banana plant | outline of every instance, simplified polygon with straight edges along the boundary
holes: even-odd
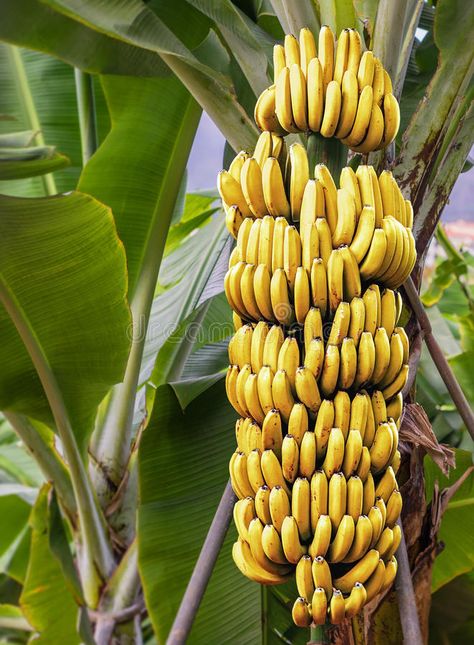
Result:
[[[225,165],[236,151],[253,149],[259,132],[252,119],[256,97],[272,82],[272,48],[287,32],[327,24],[338,33],[345,27],[355,27],[391,73],[404,120],[395,145],[384,154],[369,154],[369,164],[391,168],[414,205],[418,262],[414,275],[419,283],[426,252],[457,176],[462,171],[473,139],[472,98],[472,54],[466,44],[474,26],[474,9],[459,0],[422,1],[272,0],[180,0],[176,3],[108,0],[4,0],[0,12],[1,137],[10,154],[0,161],[0,242],[1,436],[9,447],[16,435],[30,454],[7,451],[0,459],[0,509],[11,514],[11,525],[0,539],[0,635],[8,642],[80,643],[165,642],[228,477],[227,460],[233,449],[234,413],[226,400],[223,379],[233,319],[223,295],[223,278],[232,248],[216,191],[186,194],[186,164],[202,110],[210,116],[226,140]],[[293,625],[289,605],[296,592],[290,584],[263,591],[240,575],[230,558],[235,528],[227,534],[188,642],[304,643],[309,634]],[[411,518],[405,535],[412,562],[418,562],[414,577],[422,626],[426,630],[431,576],[438,524],[430,523],[439,503],[434,466],[422,464],[423,442],[412,439],[405,444],[414,485],[405,493]],[[331,642],[364,641],[384,637],[398,643],[402,636],[395,594],[353,624],[331,632]],[[457,504],[471,503],[472,474],[450,489],[445,539],[456,540]],[[474,554],[466,547],[466,565],[434,576],[435,589],[474,569]],[[335,167],[345,161],[343,147],[318,141],[316,154]]]

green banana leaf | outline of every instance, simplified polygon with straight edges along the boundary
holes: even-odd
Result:
[[[444,549],[436,559],[433,570],[432,589],[436,591],[453,579],[462,574],[474,570],[474,548],[472,537],[474,530],[474,475],[472,471],[459,489],[451,499],[443,516],[438,537],[445,545]],[[473,464],[473,457],[471,452],[456,450],[456,468],[451,473],[449,478],[444,477],[429,457],[425,457],[424,464],[426,487],[426,497],[429,502],[432,498],[435,480],[441,489],[451,485]]]
[[[110,133],[83,170],[78,186],[79,190],[92,195],[112,208],[118,234],[124,245],[126,253],[130,296],[132,297],[141,275],[160,266],[159,248],[163,247],[191,146],[200,116],[200,108],[176,78],[150,78],[103,76],[101,80],[111,118],[112,126]]]
[[[126,297],[125,257],[109,210],[97,201],[80,193],[72,193],[65,196],[37,199],[28,199],[0,196],[0,300],[9,310],[0,309],[0,335],[2,339],[0,350],[0,408],[11,410],[50,422],[51,414],[43,389],[31,359],[16,329],[20,329],[34,337],[30,351],[40,350],[60,388],[79,442],[83,442],[90,431],[96,407],[112,384],[121,380],[130,345],[127,330],[130,320]]]
[[[474,635],[474,573],[459,576],[433,594],[431,603],[429,645],[454,645],[472,642]]]
[[[45,485],[42,489],[31,514],[30,521],[32,531],[28,571],[20,599],[20,605],[24,615],[28,622],[38,634],[34,642],[43,645],[50,645],[54,643],[66,643],[70,645],[79,645],[82,641],[76,629],[78,607],[72,595],[64,577],[59,564],[51,550],[49,540],[50,522],[48,507],[49,486]]]
[[[235,443],[233,427],[236,415],[225,400],[222,381],[196,399],[183,411],[171,388],[165,385],[157,390],[153,413],[139,449],[139,478],[140,500],[138,515],[139,566],[147,605],[157,638],[161,643],[165,640],[220,498],[228,479],[227,462]],[[227,536],[188,642],[213,644],[239,642],[258,643],[260,632],[260,588],[244,578],[236,568],[230,555],[231,545],[236,535],[233,526]]]
[[[41,53],[25,50],[18,50],[18,56],[13,52],[14,48],[8,45],[0,44],[0,81],[2,89],[0,97],[0,112],[12,116],[14,121],[0,121],[0,133],[5,134],[34,128],[32,134],[36,135],[39,129],[42,140],[53,146],[69,159],[69,166],[63,157],[57,154],[48,160],[29,162],[36,171],[30,174],[39,174],[39,172],[56,170],[51,192],[60,192],[74,190],[82,167],[74,72],[70,66]],[[0,182],[0,192],[20,196],[44,196],[48,187],[43,177],[32,177],[28,179]],[[95,94],[98,129],[101,140],[109,129],[109,118],[100,87],[97,85]],[[20,82],[22,67],[25,75],[24,84]],[[36,115],[37,123],[32,123],[31,114]],[[12,174],[16,166],[5,167]]]

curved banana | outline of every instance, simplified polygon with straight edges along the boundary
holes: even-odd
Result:
[[[308,351],[311,341],[315,338],[323,338],[323,326],[321,312],[318,308],[312,307],[309,311],[306,317],[304,324],[304,341],[305,351]]]
[[[386,407],[385,400],[381,391],[376,390],[372,393],[371,400],[374,417],[376,427],[388,420],[387,411]]]
[[[364,439],[367,416],[368,401],[364,391],[359,391],[354,396],[351,403],[350,422],[350,430],[357,430],[360,434],[362,439]]]
[[[318,217],[315,222],[315,225],[318,232],[319,244],[319,250],[320,256],[324,264],[327,268],[332,251],[332,239],[330,227],[326,218],[322,217]]]
[[[392,493],[388,501],[387,506],[386,525],[389,527],[394,527],[400,515],[402,508],[402,498],[401,494],[397,488]]]
[[[272,85],[261,93],[256,102],[254,113],[254,118],[256,123],[260,130],[267,131],[281,135],[285,134],[285,130],[281,126],[276,115],[276,98],[275,85]]]
[[[287,336],[285,339],[281,347],[278,357],[278,370],[284,370],[289,380],[291,388],[293,393],[296,393],[295,381],[297,368],[300,364],[300,354],[298,342],[295,336]]]
[[[301,265],[301,239],[295,226],[289,226],[285,228],[284,243],[284,268],[287,278],[290,291],[293,293],[297,268]]]
[[[379,553],[380,558],[384,559],[386,558],[386,554],[390,551],[393,544],[393,532],[390,527],[386,526],[382,532],[380,537],[374,547]]]
[[[233,511],[233,519],[239,535],[243,540],[248,541],[248,528],[255,515],[255,507],[254,500],[249,497],[239,500],[235,503]]]
[[[284,337],[283,330],[277,325],[272,325],[266,337],[264,345],[263,356],[263,364],[269,366],[274,374],[278,370],[278,361],[279,353],[284,341]]]
[[[272,450],[266,450],[262,452],[261,461],[261,468],[267,485],[270,489],[280,485],[289,496],[290,492],[284,479],[280,464],[276,455]]]
[[[234,543],[232,550],[232,556],[236,565],[243,575],[254,581],[264,585],[270,585],[281,584],[289,579],[289,575],[281,575],[270,573],[258,565],[252,555],[249,544],[243,540],[240,539]]]
[[[391,560],[391,559],[397,551],[401,541],[402,535],[401,529],[399,524],[395,524],[392,529],[393,537],[392,545],[386,554],[384,558],[387,561]]]
[[[274,225],[273,242],[271,272],[273,273],[279,268],[283,269],[284,245],[285,228],[289,225],[285,217],[276,217]]]
[[[340,367],[338,381],[338,387],[344,390],[348,390],[352,385],[356,377],[357,365],[357,351],[353,339],[349,337],[343,339],[343,341],[340,353]]]
[[[332,400],[324,399],[321,404],[316,420],[314,432],[317,450],[317,458],[318,462],[322,462],[326,454],[330,432],[334,425],[335,413],[334,404]]]
[[[313,579],[315,588],[322,588],[325,592],[327,599],[329,600],[333,592],[332,577],[330,568],[328,563],[323,556],[318,556],[313,559],[312,568]]]
[[[279,123],[284,130],[288,132],[297,132],[298,130],[292,112],[290,78],[290,71],[289,67],[284,67],[280,72],[275,83],[275,112]]]
[[[289,497],[285,491],[281,486],[277,485],[270,490],[269,507],[272,523],[277,532],[281,534],[281,530],[284,519],[291,514],[291,509]]]
[[[262,172],[259,164],[254,157],[249,157],[244,163],[241,170],[240,176],[241,185],[243,193],[249,208],[255,217],[261,218],[268,214],[263,194],[262,177]]]
[[[301,443],[304,433],[308,431],[309,420],[306,408],[302,403],[295,403],[291,411],[288,422],[288,434],[292,435],[298,444],[298,447]]]
[[[372,85],[373,89],[373,99],[375,104],[376,102],[379,107],[382,103],[384,95],[384,88],[385,84],[384,79],[384,70],[381,60],[374,56],[374,73]]]
[[[385,565],[382,559],[379,559],[379,562],[374,572],[366,582],[364,585],[367,593],[366,603],[370,602],[374,598],[377,596],[381,589],[383,584],[385,573]]]
[[[327,25],[323,25],[320,30],[318,44],[318,55],[321,65],[323,76],[324,91],[325,91],[329,83],[333,78],[334,68],[334,49],[335,51],[334,35],[331,29]]]
[[[362,142],[350,148],[355,152],[366,154],[377,149],[382,139],[384,132],[384,117],[381,108],[374,101],[372,108],[370,119],[367,132]]]
[[[344,593],[349,593],[356,582],[365,583],[375,570],[380,559],[378,553],[375,549],[372,549],[344,575],[334,580],[334,586],[339,589]]]
[[[348,63],[350,42],[350,29],[343,29],[341,32],[336,45],[336,52],[333,78],[340,84],[342,83],[342,79]]]
[[[315,589],[312,574],[312,558],[308,555],[304,555],[299,561],[295,570],[295,579],[298,592],[300,596],[310,603]]]
[[[292,608],[292,618],[295,625],[302,628],[309,627],[312,621],[312,616],[309,604],[302,597],[298,597],[295,601]]]
[[[281,71],[286,65],[286,61],[285,48],[281,45],[278,44],[273,46],[273,59],[274,75],[274,79],[278,78]]]
[[[294,63],[290,65],[289,82],[290,86],[291,108],[293,119],[297,129],[303,132],[308,131],[307,99],[306,78],[299,64]]]
[[[370,547],[373,534],[372,524],[366,515],[361,515],[357,520],[355,531],[355,535],[351,547],[343,561],[345,563],[352,563],[361,559],[367,552]]]
[[[298,368],[296,371],[296,394],[298,398],[308,409],[313,416],[317,413],[321,404],[321,398],[315,376],[309,368],[304,366]]]
[[[360,93],[367,86],[372,86],[373,81],[374,77],[375,67],[375,63],[374,56],[372,51],[365,51],[362,55],[360,61],[357,73]]]
[[[342,142],[350,147],[357,146],[361,143],[366,135],[367,130],[369,126],[372,114],[373,96],[373,91],[372,86],[368,85],[363,88],[359,98],[355,120],[349,135],[342,139]]]
[[[393,418],[398,425],[402,414],[403,408],[403,397],[400,391],[396,396],[388,401],[386,406],[387,414],[387,418]]]
[[[324,341],[320,338],[312,338],[305,353],[304,366],[309,369],[317,381],[319,378],[322,368],[324,360]]]
[[[334,409],[334,426],[340,428],[347,444],[348,433],[349,434],[351,401],[348,393],[342,390],[339,390],[334,397],[333,401]],[[347,445],[346,446],[347,451]]]
[[[298,526],[294,517],[290,516],[286,516],[283,521],[281,531],[281,536],[282,544],[286,559],[293,564],[297,564],[301,557],[306,554],[307,548],[301,543],[298,530]]]
[[[300,537],[303,542],[307,541],[311,536],[310,507],[310,484],[307,478],[303,477],[298,477],[294,483],[292,489],[291,512],[292,515],[296,521]]]
[[[372,548],[376,544],[382,532],[384,525],[384,520],[383,515],[379,507],[374,504],[369,510],[368,517],[372,525],[372,529],[373,533],[370,548]]]
[[[382,498],[386,504],[387,504],[390,497],[392,493],[397,487],[397,482],[393,468],[389,465],[379,481],[375,490],[375,495]]]
[[[349,302],[355,298],[360,296],[362,291],[361,282],[361,277],[358,264],[353,254],[348,246],[343,246],[339,249],[343,259],[343,279],[344,297]]]
[[[300,30],[299,35],[300,64],[300,66],[306,76],[308,66],[310,61],[317,56],[316,43],[313,34],[309,28],[305,27]],[[308,602],[310,602],[311,598],[308,598]]]
[[[382,593],[391,587],[395,579],[398,567],[398,564],[395,556],[392,556],[390,560],[386,563],[385,568],[384,580],[381,588],[379,593]]]
[[[384,119],[385,124],[384,128],[384,132],[379,148],[386,148],[395,138],[398,132],[400,124],[400,110],[398,102],[394,95],[390,93],[384,95],[383,107]]]
[[[309,166],[307,152],[303,145],[299,143],[293,143],[289,149],[289,171],[290,175],[289,182],[290,206],[292,221],[299,221],[302,201],[305,188],[309,178]],[[306,101],[306,89],[304,84],[305,99]],[[308,128],[299,128],[304,131]],[[300,73],[302,74],[301,69],[298,68]]]
[[[345,71],[342,81],[341,96],[341,110],[338,125],[335,132],[335,136],[340,139],[347,137],[351,131],[354,123],[357,111],[357,107],[359,98],[357,76],[349,69]]]
[[[374,339],[375,351],[375,364],[371,379],[372,384],[378,384],[383,378],[389,366],[391,357],[390,348],[390,341],[384,326],[377,328]]]
[[[377,275],[383,262],[387,248],[387,237],[383,228],[379,228],[374,230],[372,241],[366,256],[360,267],[360,275],[363,280],[368,281]]]
[[[352,194],[348,189],[340,188],[337,192],[337,201],[338,217],[335,228],[332,235],[332,242],[334,248],[344,245],[350,244],[354,235],[356,224],[356,206],[354,198]]]
[[[314,534],[316,531],[317,525],[321,516],[327,516],[328,506],[328,481],[323,470],[317,470],[312,476],[310,485],[311,499],[311,529]],[[312,557],[316,555],[325,555],[323,554],[316,554]]]
[[[274,217],[282,216],[286,218],[290,217],[290,205],[287,198],[281,168],[277,159],[273,157],[268,157],[264,163],[262,171],[262,181],[264,197],[268,213]]]
[[[300,232],[302,247],[302,265],[309,274],[311,271],[312,266],[315,259],[319,258],[319,235],[315,223],[313,222],[305,235],[305,237],[301,236],[301,228]]]
[[[231,367],[230,365],[226,374],[225,384],[227,397],[229,401],[234,408],[240,416],[244,417],[246,416],[245,411],[240,405],[237,396],[237,392],[236,387],[239,370],[238,365],[232,365]]]
[[[330,228],[331,236],[337,224],[337,189],[329,169],[323,164],[317,164],[314,171],[315,173],[315,178],[321,182],[323,189],[325,201],[325,216]]]
[[[289,565],[283,565],[275,563],[268,558],[263,550],[262,543],[263,526],[261,522],[257,517],[250,522],[248,530],[249,544],[252,555],[256,563],[264,570],[275,575],[284,575],[288,573],[290,569]]]
[[[237,240],[238,232],[244,219],[239,209],[236,205],[231,205],[226,211],[225,219],[226,227],[231,235]]]
[[[370,453],[368,447],[364,445],[363,448],[361,458],[356,473],[364,483],[365,483],[370,472],[371,461],[370,457]]]
[[[299,213],[299,230],[301,239],[303,244],[309,235],[316,218],[318,194],[318,188],[320,195],[320,199],[324,200],[323,189],[319,182],[313,179],[309,179],[306,183],[304,190]]]
[[[346,514],[342,518],[338,526],[334,539],[330,545],[327,557],[328,562],[333,563],[342,562],[348,553],[354,540],[355,530],[354,520],[350,515]]]
[[[346,513],[352,517],[355,522],[362,513],[363,503],[363,484],[361,480],[357,475],[352,475],[347,481],[347,502]]]
[[[335,345],[327,345],[322,369],[321,373],[319,386],[321,392],[324,397],[330,396],[335,390],[337,386],[340,363],[340,355],[339,348]]]
[[[336,532],[342,518],[346,514],[347,496],[347,483],[343,473],[337,472],[329,479],[328,494],[328,514],[331,520],[332,528],[334,533]]]
[[[269,271],[267,265],[263,264],[259,264],[254,270],[253,275],[253,293],[256,306],[263,317],[265,319],[271,322],[275,320],[272,307],[271,298],[271,280]]]
[[[298,41],[294,35],[290,34],[286,34],[284,41],[284,49],[286,64],[288,66],[295,64],[300,65],[300,50]]]
[[[279,411],[276,409],[271,409],[266,415],[262,424],[261,447],[261,451],[272,450],[279,459],[281,455],[283,438],[281,417]]]
[[[232,480],[236,483],[238,490],[242,493],[244,497],[253,497],[254,493],[249,480],[247,472],[247,456],[242,452],[238,452],[233,455],[233,460],[231,457],[231,464]]]
[[[365,330],[366,309],[363,298],[357,297],[350,302],[350,323],[348,332],[348,336],[352,338],[356,347],[358,346],[362,332]]]
[[[245,381],[244,390],[244,394],[246,405],[251,417],[259,424],[262,424],[265,418],[265,414],[260,404],[257,385],[257,374],[250,374]]]
[[[252,488],[255,494],[265,483],[261,469],[260,460],[260,451],[257,447],[247,454],[247,472],[249,481]]]
[[[334,314],[340,302],[344,301],[343,280],[343,275],[344,267],[343,256],[339,249],[333,249],[329,258],[327,267],[328,287],[329,304],[331,313]]]
[[[288,564],[283,549],[280,536],[276,528],[271,523],[267,523],[264,527],[261,538],[262,546],[264,552],[267,558],[273,562],[279,564]]]
[[[316,438],[314,432],[307,431],[303,436],[300,446],[300,454],[299,471],[301,476],[310,480],[316,468]]]
[[[331,541],[332,527],[330,517],[327,515],[320,515],[316,523],[313,533],[313,538],[308,550],[311,557],[315,558],[319,556],[326,557]]]
[[[361,336],[358,348],[357,370],[354,383],[354,387],[358,389],[366,383],[370,382],[375,366],[375,345],[373,336],[368,332],[363,332]]]
[[[361,433],[355,429],[351,429],[348,435],[345,446],[344,458],[342,466],[342,471],[346,478],[350,478],[357,470],[360,460],[361,460],[363,447]]]
[[[388,423],[380,423],[376,431],[374,441],[370,449],[371,463],[371,469],[373,473],[377,473],[384,469],[389,462],[393,446],[393,436],[390,427]]]
[[[336,309],[329,337],[327,341],[329,345],[334,345],[341,346],[344,340],[348,334],[351,314],[350,306],[348,302],[341,302]]]
[[[345,618],[350,618],[354,616],[360,612],[367,599],[367,593],[365,588],[363,584],[356,582],[350,593],[349,597],[345,599]]]
[[[329,606],[329,616],[331,624],[339,624],[344,621],[345,615],[345,603],[343,595],[339,589],[335,588],[332,595]]]
[[[327,598],[324,589],[317,587],[314,592],[311,601],[311,611],[313,623],[315,625],[324,625],[326,621],[327,615]]]
[[[255,509],[257,517],[261,520],[264,525],[271,525],[271,517],[269,507],[270,488],[266,485],[262,485],[256,493],[255,498]]]
[[[313,259],[310,275],[311,297],[313,306],[318,309],[323,317],[326,315],[328,300],[326,268],[323,259],[320,257]]]
[[[288,483],[293,483],[298,475],[299,461],[299,446],[297,441],[291,434],[287,434],[283,439],[281,455],[282,454],[281,460],[283,475]]]
[[[308,121],[309,129],[314,132],[319,132],[323,116],[324,108],[324,84],[323,71],[320,60],[315,57],[309,63],[307,70],[307,94],[308,116]]]
[[[340,84],[336,80],[332,80],[328,85],[326,91],[323,117],[320,128],[320,134],[324,137],[329,138],[334,136],[339,121],[341,110],[341,105],[342,101]]]
[[[404,387],[408,379],[409,369],[409,365],[403,365],[394,381],[384,388],[382,391],[385,400],[389,400],[398,394]]]
[[[305,319],[311,305],[310,298],[310,283],[306,269],[302,266],[299,266],[296,271],[294,286],[294,306],[296,319],[299,324],[304,324]]]
[[[287,280],[287,276],[284,269],[276,269],[271,278],[270,289],[271,302],[273,313],[279,323],[286,326],[290,326],[294,320],[295,315],[293,306],[290,301],[289,292],[289,286]]]
[[[226,207],[236,205],[244,218],[252,217],[252,213],[249,208],[245,199],[240,183],[227,171],[223,170],[218,173],[217,184],[218,190],[222,200]]]
[[[289,379],[286,372],[283,370],[277,370],[274,377],[272,385],[272,396],[276,407],[279,411],[285,423],[288,423],[289,416],[292,408],[295,402],[293,396]]]
[[[349,247],[359,265],[360,264],[370,248],[375,228],[375,209],[371,206],[364,206],[360,214],[355,234]]]

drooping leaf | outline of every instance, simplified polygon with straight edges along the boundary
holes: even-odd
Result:
[[[459,575],[474,569],[474,548],[472,537],[474,530],[474,475],[472,472],[451,499],[443,516],[438,537],[446,547],[436,559],[433,571],[432,588],[434,592]],[[424,463],[427,500],[431,500],[435,481],[438,481],[440,489],[451,485],[472,465],[473,459],[471,452],[456,450],[456,469],[451,472],[449,478],[445,478],[429,458],[425,458]]]
[[[0,181],[7,180],[21,179],[27,177],[32,177],[49,173],[65,167],[70,163],[66,156],[53,152],[50,156],[37,159],[16,159],[2,160],[0,163]]]
[[[140,502],[138,517],[139,566],[147,605],[158,640],[165,640],[228,477],[227,462],[235,443],[233,427],[236,415],[225,400],[222,381],[199,397],[183,412],[171,388],[164,385],[157,391],[153,415],[141,442],[139,453]],[[241,642],[258,643],[260,630],[260,608],[259,587],[245,579],[236,568],[230,554],[231,544],[235,537],[235,530],[232,526],[226,539],[188,641],[190,644],[218,642]]]
[[[180,183],[200,116],[200,109],[184,87],[174,78],[142,78],[111,76],[103,76],[102,83],[113,126],[106,139],[84,169],[79,182],[79,189],[92,195],[112,208],[119,236],[125,246],[129,279],[129,293],[133,294],[138,279],[145,266],[156,261],[158,249],[164,242],[179,189]]]
[[[81,641],[76,630],[78,607],[74,601],[62,574],[61,569],[49,546],[48,486],[46,484],[42,489],[31,515],[30,522],[32,529],[32,534],[29,565],[26,579],[20,600],[20,604],[23,612],[28,621],[39,634],[34,642],[43,645],[50,645],[54,643],[67,643],[71,645],[79,645]]]
[[[30,357],[19,336],[15,325],[23,325],[36,339],[59,385],[79,440],[83,441],[90,430],[96,407],[111,385],[121,379],[130,344],[127,333],[130,318],[126,300],[126,279],[123,247],[118,240],[110,211],[94,199],[80,193],[41,199],[25,199],[0,196],[0,299],[9,310],[0,309],[0,363],[0,407],[19,412],[46,421],[51,421],[49,406]]]

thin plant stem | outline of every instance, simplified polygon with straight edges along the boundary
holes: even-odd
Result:
[[[327,624],[323,625],[311,625],[310,630],[310,640],[307,645],[326,645],[330,642],[328,638]]]
[[[75,74],[76,96],[80,130],[82,157],[83,166],[85,166],[98,147],[98,140],[93,79],[91,75],[75,67]]]
[[[115,566],[112,550],[105,529],[105,523],[87,474],[74,434],[68,412],[58,383],[41,344],[30,324],[25,313],[0,275],[0,300],[16,328],[29,354],[40,379],[50,406],[70,470],[71,479],[78,510],[82,543],[81,570],[84,594],[89,605],[93,608],[97,604],[102,581],[108,578]]]
[[[38,115],[32,95],[21,53],[19,48],[11,45],[7,45],[7,49],[13,70],[18,93],[24,114],[26,120],[31,130],[35,133],[34,138],[36,145],[41,146],[45,145],[45,142]],[[53,175],[50,173],[41,176],[46,196],[58,193]]]
[[[395,584],[399,609],[401,625],[405,643],[412,645],[422,645],[423,641],[418,616],[415,596],[408,557],[407,548],[400,517],[397,522],[401,530],[401,541],[397,553],[398,569]]]

